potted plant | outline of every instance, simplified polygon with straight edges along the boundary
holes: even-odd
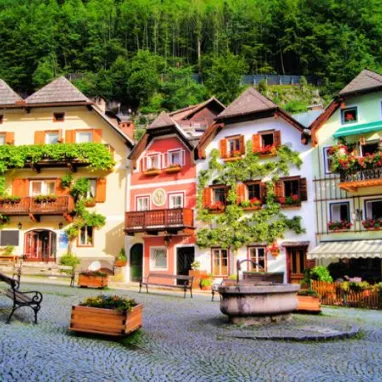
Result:
[[[84,203],[85,207],[94,207],[96,204],[96,202],[94,198],[88,198],[84,200]]]
[[[200,282],[200,286],[201,290],[211,290],[211,288],[213,281],[212,275],[205,275],[207,276],[202,276]]]
[[[42,194],[34,197],[34,201],[38,203],[46,203],[55,202],[57,200],[57,196],[53,194],[46,195],[42,195]]]
[[[91,333],[114,336],[123,336],[131,333],[142,327],[142,317],[143,305],[137,303],[134,299],[130,299],[125,297],[100,295],[100,296],[88,298],[78,305],[72,307],[71,321],[69,329],[73,331]]]
[[[277,257],[280,253],[280,249],[276,242],[274,242],[266,248],[268,249],[268,253],[269,251],[273,257]]]
[[[200,286],[200,282],[202,277],[205,276],[207,276],[207,271],[203,270],[199,270],[201,265],[199,261],[194,261],[191,265],[191,270],[189,270],[189,276],[194,276],[193,283],[193,288],[196,288]]]
[[[210,204],[209,209],[212,212],[220,212],[224,211],[225,207],[224,203],[223,203],[220,201]]]
[[[319,296],[317,292],[311,289],[302,289],[297,292],[297,296],[298,304],[297,311],[299,312],[320,313],[321,311],[321,305]]]
[[[165,170],[166,173],[175,173],[180,171],[181,169],[181,165],[179,164],[170,164]]]
[[[11,195],[9,196],[3,196],[0,200],[1,203],[10,204],[16,204],[20,202],[21,200],[21,198],[17,196],[13,196]]]
[[[78,286],[83,287],[99,288],[103,288],[108,286],[108,277],[106,273],[99,271],[84,271],[86,272],[81,272],[79,275],[78,282]]]
[[[126,266],[127,262],[127,258],[124,247],[123,249],[122,247],[117,257],[116,258],[114,265],[117,267],[122,267]]]
[[[382,219],[365,219],[367,220],[363,220],[362,223],[363,227],[367,230],[379,230],[382,226]]]

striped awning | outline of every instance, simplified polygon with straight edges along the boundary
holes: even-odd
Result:
[[[340,241],[322,242],[316,247],[308,253],[307,258],[310,259],[341,258],[382,258],[382,240],[360,240],[356,241]]]

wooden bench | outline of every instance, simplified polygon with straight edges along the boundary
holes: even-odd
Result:
[[[148,287],[149,285],[153,286],[157,286],[184,289],[184,298],[186,298],[186,293],[188,289],[190,292],[191,298],[193,298],[192,291],[192,287],[194,276],[178,275],[173,275],[153,273],[149,273],[148,277],[140,279],[139,288],[139,294],[141,291],[142,286],[146,286],[146,291],[148,294]],[[173,280],[177,281],[179,280],[183,283],[180,285],[170,285],[156,280],[154,281],[149,281],[153,278],[163,280]]]
[[[11,287],[3,293],[3,294],[13,300],[13,305],[12,310],[6,323],[9,324],[12,317],[14,313],[17,309],[21,307],[28,306],[32,308],[34,312],[35,316],[34,324],[37,324],[37,314],[41,307],[41,304],[43,297],[41,293],[37,291],[22,292],[18,290],[20,283],[16,280],[0,273],[0,281],[7,284]]]

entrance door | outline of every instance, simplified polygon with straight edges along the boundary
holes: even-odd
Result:
[[[55,261],[56,255],[56,233],[48,230],[35,230],[28,232],[25,236],[25,247],[26,261],[45,261],[43,262]]]
[[[179,247],[181,248],[177,248],[177,274],[180,275],[187,275],[189,274],[189,270],[191,270],[191,264],[194,262],[195,258],[195,248],[193,247]],[[182,280],[177,280],[178,285],[183,284]]]
[[[143,261],[143,245],[139,243],[133,245],[130,250],[130,277],[131,281],[135,281],[138,282],[140,281],[142,277]]]
[[[288,279],[288,283],[292,283],[299,284],[301,280],[302,280],[304,276],[304,272],[307,266],[307,247],[287,247],[287,265]]]

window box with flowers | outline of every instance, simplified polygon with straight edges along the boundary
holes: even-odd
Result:
[[[148,176],[153,176],[158,175],[162,172],[161,171],[159,168],[149,168],[143,171],[144,176],[145,175]]]
[[[244,211],[245,210],[256,210],[261,208],[262,204],[262,200],[258,198],[254,197],[249,200],[245,200],[240,203],[242,204],[240,204]]]
[[[295,194],[294,194],[290,196],[283,196],[278,198],[278,202],[280,203],[282,207],[295,206],[301,206],[301,200],[299,195]]]
[[[380,230],[382,227],[382,219],[367,219],[362,221],[362,225],[365,229],[370,231],[375,230]]]
[[[176,173],[181,171],[181,166],[178,164],[170,164],[166,169],[165,167],[165,172],[168,173]]]
[[[351,223],[346,220],[341,220],[343,221],[329,221],[328,224],[328,230],[330,231],[337,232],[346,231],[350,229],[352,225],[352,223]]]
[[[269,157],[273,157],[277,155],[277,149],[275,145],[268,145],[261,147],[260,150],[255,152],[255,154],[256,154],[263,158]]]
[[[21,199],[20,197],[16,196],[4,196],[0,198],[0,203],[5,204],[16,204],[20,203]]]
[[[56,202],[57,198],[57,196],[53,194],[48,194],[50,195],[39,195],[34,197],[34,201],[37,203],[51,203]]]
[[[212,203],[210,204],[208,208],[210,212],[214,213],[218,213],[223,212],[225,208],[225,204],[220,201],[216,201],[218,202]]]
[[[267,251],[274,257],[277,258],[280,253],[280,249],[276,242],[273,243],[267,247]]]
[[[231,152],[224,158],[223,159],[225,162],[234,161],[242,159],[243,154],[242,153],[240,150],[235,150]]]
[[[79,273],[78,283],[79,288],[80,287],[101,288],[101,289],[108,286],[108,277],[106,273],[99,271],[88,271],[84,272]]]
[[[143,305],[138,303],[133,299],[123,297],[100,295],[100,296],[88,298],[83,302],[78,305],[72,307],[70,327],[71,331],[99,334],[113,336],[124,336],[133,332],[142,327],[142,319]]]

